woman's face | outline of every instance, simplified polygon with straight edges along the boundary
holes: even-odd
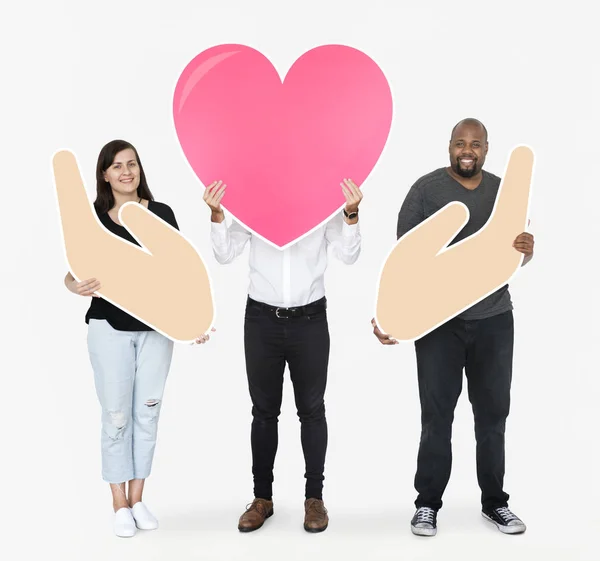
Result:
[[[129,148],[117,153],[112,164],[104,173],[104,179],[109,182],[113,191],[122,195],[129,195],[136,193],[140,180],[139,166],[134,151]]]

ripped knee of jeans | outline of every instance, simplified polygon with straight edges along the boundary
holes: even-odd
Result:
[[[138,411],[138,418],[146,418],[151,422],[155,421],[158,417],[160,410],[161,401],[157,399],[148,399],[144,404],[142,411]]]
[[[123,438],[123,434],[128,422],[127,415],[122,411],[111,411],[107,413],[108,418],[108,422],[105,422],[104,427],[105,433],[113,440],[118,440]]]

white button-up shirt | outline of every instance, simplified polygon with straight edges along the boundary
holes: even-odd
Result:
[[[211,222],[211,240],[214,254],[218,262],[222,264],[229,263],[242,253],[247,243],[250,242],[249,270],[249,294],[252,299],[274,306],[287,308],[306,305],[325,296],[324,275],[328,260],[328,248],[330,247],[333,255],[344,263],[351,264],[357,260],[361,250],[361,236],[358,222],[351,225],[347,224],[340,213],[328,222],[286,249],[278,249],[254,235],[235,221],[228,227],[225,221],[218,223]]]

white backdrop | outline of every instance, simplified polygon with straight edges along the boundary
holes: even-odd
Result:
[[[595,167],[599,154],[597,7],[594,2],[480,2],[476,3],[325,0],[295,2],[270,0],[54,2],[14,2],[2,18],[1,175],[5,202],[2,222],[2,463],[2,526],[0,552],[3,558],[102,559],[370,559],[496,559],[597,560],[598,500],[598,363],[594,345],[598,337],[597,206],[600,201]],[[291,385],[286,378],[275,486],[276,515],[258,533],[240,535],[236,520],[252,497],[249,434],[251,416],[243,359],[243,310],[247,285],[247,253],[230,266],[219,266],[210,253],[209,213],[202,201],[202,187],[183,158],[171,120],[172,93],[180,72],[194,56],[215,43],[243,43],[263,51],[283,75],[299,55],[320,44],[341,43],[359,48],[376,60],[389,78],[396,112],[388,144],[364,188],[361,221],[364,244],[361,259],[351,267],[332,262],[327,277],[332,347],[327,402],[330,438],[324,494],[332,522],[325,533],[311,536],[303,531],[303,464]],[[475,471],[473,422],[465,390],[455,417],[453,473],[438,520],[438,537],[428,540],[410,535],[414,496],[413,481],[420,427],[413,345],[381,346],[370,331],[377,276],[395,238],[397,212],[410,186],[420,176],[447,163],[447,144],[452,125],[468,115],[481,119],[489,130],[490,149],[485,169],[501,175],[513,145],[528,143],[536,154],[530,229],[536,237],[536,255],[510,285],[515,307],[516,341],[512,409],[507,428],[507,489],[512,509],[529,525],[523,536],[503,536],[481,518]],[[66,272],[52,182],[51,155],[60,147],[75,151],[91,198],[94,192],[94,168],[99,149],[112,138],[124,138],[138,147],[154,196],[173,207],[181,228],[207,259],[215,290],[218,329],[208,345],[196,348],[177,346],[164,400],[156,459],[144,498],[160,519],[161,528],[124,541],[113,536],[109,489],[100,476],[100,415],[85,343],[87,300],[70,294],[61,283]]]

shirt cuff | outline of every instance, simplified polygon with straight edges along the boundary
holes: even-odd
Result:
[[[211,222],[211,233],[212,233],[219,236],[220,237],[224,237],[227,233],[227,225],[225,220],[223,220],[223,221],[219,223],[215,222]]]
[[[342,232],[343,236],[346,237],[354,237],[358,235],[359,231],[359,221],[354,224],[349,224],[344,220],[343,219]]]

